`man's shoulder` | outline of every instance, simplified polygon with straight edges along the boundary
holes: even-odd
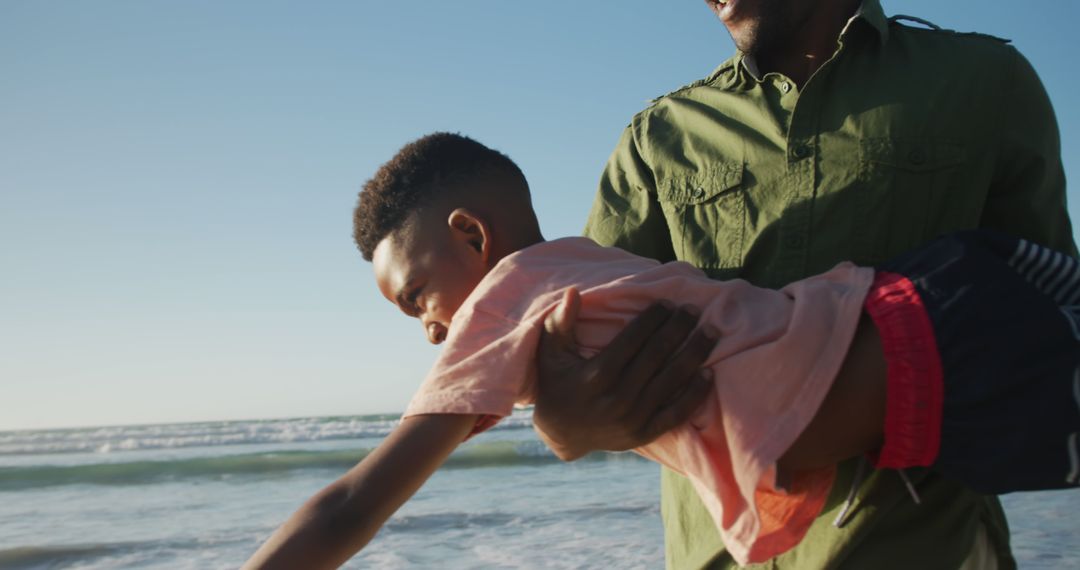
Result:
[[[952,30],[938,27],[930,23],[895,16],[889,19],[889,34],[881,50],[859,52],[859,57],[870,58],[886,73],[896,72],[907,75],[915,81],[948,82],[954,94],[964,93],[985,95],[1010,86],[1026,61],[1009,40],[985,33]]]
[[[662,129],[675,119],[670,112],[673,106],[678,106],[678,102],[698,98],[704,88],[714,95],[718,92],[736,92],[740,78],[739,69],[741,58],[740,54],[736,54],[722,63],[706,76],[672,90],[649,101],[648,105],[633,117],[629,127],[639,138],[643,137],[642,133],[658,128]]]
[[[647,113],[653,107],[664,100],[686,94],[696,88],[707,85],[715,86],[729,83],[735,76],[737,66],[740,60],[740,54],[735,54],[727,60],[723,62],[708,75],[704,77],[679,87],[669,92],[652,99],[648,107],[642,111],[639,115]]]
[[[940,27],[925,20],[904,16],[894,16],[889,19],[889,42],[895,41],[902,46],[928,50],[936,57],[947,58],[969,58],[973,56],[988,58],[1008,58],[1016,51],[1009,39],[982,32],[961,31]]]

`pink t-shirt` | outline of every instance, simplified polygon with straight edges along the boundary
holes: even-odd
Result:
[[[702,319],[719,330],[720,340],[706,363],[714,372],[715,388],[707,402],[688,424],[670,431],[637,452],[687,476],[708,509],[730,553],[739,564],[766,560],[797,545],[822,508],[832,483],[833,469],[797,475],[777,489],[775,462],[810,422],[841,366],[860,317],[862,304],[874,272],[845,262],[826,273],[788,285],[780,291],[754,287],[742,280],[714,281],[683,261],[663,264],[613,248],[602,247],[588,239],[575,237],[541,243],[507,256],[493,268],[454,315],[442,353],[405,412],[405,416],[438,413],[481,414],[478,431],[493,425],[489,418],[510,415],[513,405],[532,403],[537,374],[534,359],[543,320],[572,285],[581,292],[582,304],[576,333],[584,355],[594,354],[653,301],[660,299],[702,307]]]

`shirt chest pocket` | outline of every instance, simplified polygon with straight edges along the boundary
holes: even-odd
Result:
[[[860,145],[853,246],[856,260],[864,264],[875,264],[920,245],[943,233],[977,226],[981,211],[981,200],[963,191],[962,177],[965,154],[963,146],[955,142],[931,139],[902,139],[885,138],[865,140]]]
[[[668,225],[676,257],[707,271],[713,277],[724,277],[741,267],[745,234],[746,198],[742,187],[744,168],[742,162],[716,163],[707,169],[684,173],[671,173],[658,184],[658,198]]]

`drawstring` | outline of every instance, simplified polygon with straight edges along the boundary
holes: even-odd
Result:
[[[903,469],[898,469],[897,471],[902,479],[909,493],[913,499],[914,503],[917,505],[921,504],[921,501],[913,485],[908,477],[906,473]]]
[[[853,505],[859,487],[866,477],[867,458],[861,457],[854,476],[851,487],[841,510],[832,523],[835,528],[842,528],[847,522],[847,516]],[[912,483],[904,470],[900,469],[897,471],[911,497],[916,505],[921,505],[921,500]]]
[[[847,497],[844,503],[842,510],[834,520],[832,525],[841,529],[846,522],[845,518],[853,504],[856,493],[859,486],[862,482],[865,476],[867,461],[865,456],[862,456],[858,465]]]

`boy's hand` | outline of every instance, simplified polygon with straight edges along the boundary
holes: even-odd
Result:
[[[710,391],[712,380],[710,370],[700,368],[717,341],[715,333],[694,330],[699,313],[694,307],[677,308],[666,302],[654,303],[625,327],[605,349],[590,359],[579,357],[574,331],[581,298],[576,290],[569,288],[560,306],[547,317],[538,350],[539,379],[533,420],[538,433],[561,460],[571,461],[595,450],[623,451],[646,444],[688,419]]]

